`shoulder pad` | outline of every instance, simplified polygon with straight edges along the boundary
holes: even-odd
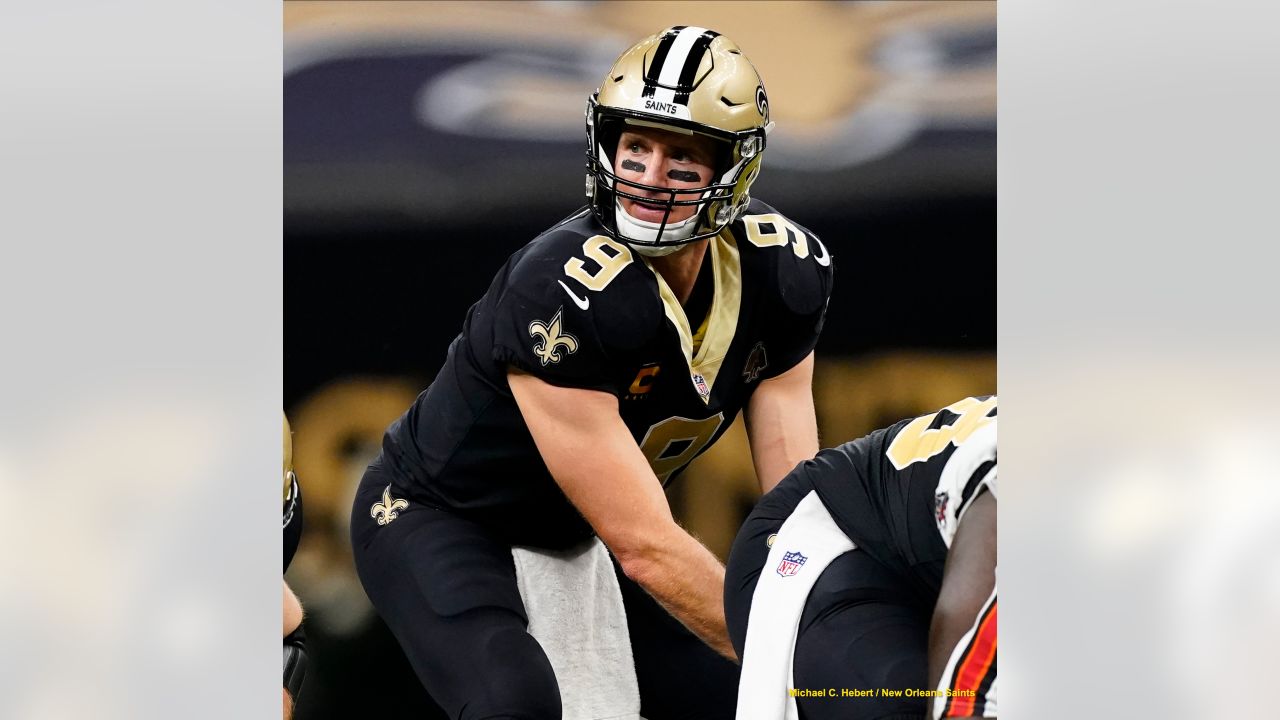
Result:
[[[802,316],[812,315],[822,310],[831,292],[834,265],[831,255],[824,243],[811,231],[786,217],[761,201],[753,200],[746,213],[733,224],[732,231],[742,252],[756,254],[767,269],[766,276],[774,279],[774,291],[790,312]]]
[[[541,235],[512,258],[493,300],[495,360],[512,364],[556,384],[610,390],[611,374],[629,351],[651,341],[664,319],[655,280],[641,258],[624,245],[595,232],[594,225],[570,220]]]

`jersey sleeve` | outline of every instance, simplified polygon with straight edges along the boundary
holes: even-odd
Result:
[[[557,386],[598,390],[621,396],[628,380],[620,380],[605,339],[600,336],[599,315],[603,305],[598,297],[572,282],[564,274],[565,253],[554,250],[565,243],[552,240],[526,253],[510,267],[504,284],[493,305],[493,331],[492,354],[495,361],[519,368],[546,382]]]
[[[767,344],[772,350],[771,362],[761,375],[766,378],[777,376],[792,368],[812,352],[821,334],[833,283],[834,262],[826,247],[812,232],[792,222],[793,231],[805,234],[803,246],[793,242],[790,247],[772,248],[775,264],[777,296],[770,305],[770,340]],[[802,248],[804,256],[797,252],[796,248]]]

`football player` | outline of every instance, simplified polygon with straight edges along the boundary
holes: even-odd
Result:
[[[587,103],[587,204],[512,255],[470,311],[436,379],[389,429],[354,501],[351,532],[357,569],[367,593],[397,638],[426,688],[453,718],[560,718],[557,679],[542,648],[529,632],[510,553],[513,545],[562,550],[599,536],[616,560],[645,718],[732,717],[737,672],[723,614],[723,566],[673,520],[663,488],[724,432],[743,409],[757,475],[765,491],[818,448],[811,385],[814,352],[832,285],[832,257],[814,234],[751,196],[772,122],[761,77],[736,44],[714,30],[679,25],[644,39],[621,55]]]
[[[996,397],[963,399],[935,413],[904,421],[820,454],[798,466],[758,503],[736,538],[726,570],[725,603],[731,638],[743,661],[739,707],[752,707],[751,718],[771,720],[797,716],[806,720],[922,718],[932,700],[932,717],[996,717]]]
[[[296,596],[286,582],[283,582],[283,712],[286,720],[291,717],[293,705],[301,686],[306,666],[305,636],[302,628],[303,610]],[[300,542],[302,523],[302,504],[299,486],[292,465],[292,444],[290,427],[286,416],[283,420],[283,567],[286,572]]]

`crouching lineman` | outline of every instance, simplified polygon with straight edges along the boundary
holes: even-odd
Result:
[[[726,570],[725,605],[731,639],[743,662],[738,701],[738,718],[780,720],[784,718],[862,720],[924,717],[932,700],[932,718],[996,717],[996,398],[966,398],[932,414],[905,421],[822,453],[798,466],[758,503],[736,538]]]
[[[296,596],[286,582],[283,582],[283,713],[286,720],[291,717],[293,705],[301,686],[306,666],[305,636],[302,627],[303,611]],[[291,432],[288,422],[284,417],[283,424],[283,571],[287,570],[300,542],[302,523],[302,505],[299,486],[292,465],[292,451]]]

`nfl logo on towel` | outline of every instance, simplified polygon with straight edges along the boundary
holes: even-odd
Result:
[[[786,552],[783,559],[777,569],[777,572],[780,576],[787,577],[795,575],[808,559],[799,552]]]

